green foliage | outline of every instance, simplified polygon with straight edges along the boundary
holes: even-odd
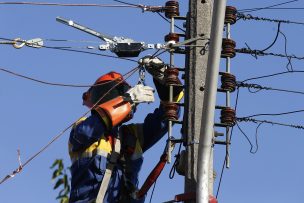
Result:
[[[57,199],[61,202],[59,203],[67,203],[69,202],[69,198],[70,188],[69,180],[67,172],[70,169],[64,167],[64,164],[62,159],[56,159],[50,168],[54,170],[52,174],[52,180],[56,181],[55,182],[55,184],[53,188],[54,190],[59,189],[60,189],[58,196],[55,198]]]

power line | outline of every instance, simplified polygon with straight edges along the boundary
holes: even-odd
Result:
[[[257,84],[252,84],[241,82],[237,82],[237,86],[240,87],[251,89],[251,88],[253,89],[262,90],[266,90],[277,91],[291,93],[300,94],[304,95],[304,92],[302,91],[297,91],[291,90],[281,89],[269,87],[262,86]]]
[[[102,4],[76,4],[58,3],[40,2],[0,2],[0,5],[25,5],[42,6],[57,6],[74,7],[104,7],[121,8],[138,8],[138,6],[126,5],[120,5]]]
[[[102,83],[100,84],[87,85],[73,84],[69,84],[59,83],[49,82],[38,79],[37,79],[27,76],[14,72],[4,68],[0,68],[0,71],[5,72],[14,76],[19,77],[32,81],[43,84],[48,85],[55,86],[70,87],[74,87],[79,88],[101,86],[106,84],[112,81]]]
[[[248,81],[262,79],[276,76],[281,75],[289,74],[294,73],[304,73],[304,71],[292,70],[294,71],[287,71],[275,73],[261,76],[254,77],[243,80],[242,82],[246,82]]]
[[[166,18],[159,12],[156,12],[160,17],[169,23],[171,22]],[[185,33],[187,31],[185,30],[180,27],[176,25],[174,25],[174,27]]]
[[[134,6],[139,7],[140,5],[127,2],[118,0],[112,0],[112,1],[120,3],[126,5]]]
[[[226,162],[226,158],[225,156],[223,163],[221,171],[220,179],[219,182],[216,194],[216,198],[218,199],[218,194],[219,196],[221,186],[224,173],[225,169]],[[235,107],[234,109],[236,113],[237,109],[239,102],[239,97],[240,91],[238,87],[237,89],[237,93],[235,103]],[[230,132],[230,138],[229,143],[231,143],[231,139],[232,141],[234,127],[233,126]]]
[[[237,17],[238,19],[247,20],[263,21],[270,22],[280,23],[291,24],[304,25],[304,23],[303,22],[299,22],[287,20],[279,19],[274,19],[262,17],[253,16],[249,14],[245,14],[240,12],[237,12]]]
[[[43,46],[42,46],[43,48],[59,50],[64,51],[75,52],[79,53],[83,53],[92,55],[101,56],[105,57],[118,59],[123,60],[131,61],[137,63],[137,60],[132,59],[128,58],[120,57],[112,55],[102,54],[93,52],[78,50],[68,48],[60,47]]]
[[[289,124],[276,122],[267,120],[261,120],[250,118],[242,117],[244,118],[237,118],[235,119],[239,122],[248,122],[261,123],[265,123],[269,124],[282,126],[289,127],[293,128],[300,129],[304,130],[304,126],[300,125]]]
[[[242,117],[245,118],[249,118],[261,116],[278,116],[292,114],[297,113],[304,112],[304,109],[300,109],[302,110],[288,111],[290,112],[275,113],[266,113],[256,114],[248,116]]]
[[[241,9],[238,11],[245,12],[252,12],[266,9],[270,9],[275,7],[288,4],[299,1],[300,0],[290,0],[292,1],[288,1],[281,3],[272,5],[264,7],[255,8],[247,9]]]
[[[304,58],[304,57],[300,57],[295,55],[286,55],[278,53],[265,52],[261,50],[254,50],[247,48],[243,48],[239,49],[235,49],[235,50],[237,53],[248,54],[253,55],[257,57],[258,56],[272,56],[286,58],[292,59],[303,60]]]

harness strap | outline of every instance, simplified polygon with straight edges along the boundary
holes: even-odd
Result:
[[[96,203],[102,203],[109,184],[111,178],[112,172],[115,166],[120,155],[121,145],[121,143],[119,139],[118,138],[115,140],[114,149],[110,155],[110,159],[107,164],[106,167],[105,173],[96,199]]]

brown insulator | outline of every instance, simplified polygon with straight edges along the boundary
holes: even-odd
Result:
[[[225,24],[234,24],[236,23],[237,15],[237,10],[236,8],[231,6],[227,6],[226,8],[225,19]]]
[[[220,116],[221,123],[226,124],[229,126],[234,126],[236,122],[236,114],[234,109],[233,111],[233,109],[229,107],[226,107],[221,110],[221,118]]]
[[[165,36],[164,41],[165,39],[165,42],[173,41],[177,43],[178,41],[179,43],[179,35],[176,33],[169,33],[169,34]]]
[[[226,39],[225,37],[222,41],[222,48],[221,57],[224,58],[230,57],[231,58],[235,57],[236,53],[235,49],[236,45],[236,42],[231,39]]]
[[[179,108],[177,104],[169,102],[165,102],[162,104],[165,112],[164,115],[166,119],[171,120],[178,120],[178,110]]]
[[[179,74],[179,70],[176,68],[167,68],[164,75],[164,78],[167,85],[176,85],[180,83],[179,80],[178,76]]]
[[[165,5],[165,16],[170,19],[173,17],[178,16],[179,16],[179,5],[178,1],[167,1]]]
[[[230,92],[234,92],[236,88],[236,77],[233,75],[229,73],[222,73],[221,80],[221,88]]]

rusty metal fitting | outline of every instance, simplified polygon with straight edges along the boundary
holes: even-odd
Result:
[[[236,77],[230,73],[221,73],[221,88],[225,90],[230,92],[234,92],[236,88]]]
[[[222,41],[222,48],[221,57],[224,58],[230,57],[231,58],[235,57],[236,53],[235,49],[236,45],[236,42],[231,39],[226,39],[225,37]]]
[[[225,124],[231,127],[235,125],[236,121],[236,115],[235,110],[229,107],[226,107],[221,110],[221,118],[220,116],[221,123]]]
[[[178,16],[179,16],[179,2],[177,1],[167,1],[165,5],[165,16],[170,19],[173,17]]]
[[[179,43],[179,35],[176,33],[169,33],[169,34],[165,36],[164,41],[165,39],[165,42],[173,41],[177,43],[178,41]]]
[[[176,68],[167,68],[165,71],[164,75],[165,83],[168,85],[176,85],[180,83],[179,80],[178,76],[179,74],[179,70]]]
[[[225,24],[235,24],[237,19],[237,10],[236,8],[231,6],[227,6],[226,8],[225,17]]]
[[[178,108],[179,108],[177,104],[170,102],[163,102],[162,104],[165,112],[164,115],[164,116],[166,119],[175,121],[178,120]]]

